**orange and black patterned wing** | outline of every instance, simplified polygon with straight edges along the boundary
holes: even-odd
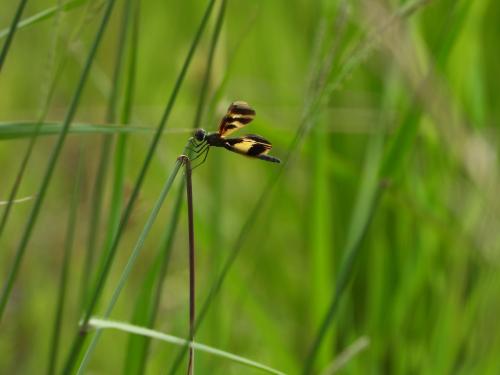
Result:
[[[235,131],[243,127],[253,120],[255,116],[255,110],[250,107],[246,102],[240,101],[235,101],[230,105],[226,114],[222,119],[220,123],[218,132],[221,137],[225,137],[229,135]]]
[[[226,140],[226,144],[225,148],[234,152],[251,157],[259,158],[259,159],[272,162],[280,163],[279,159],[273,156],[268,155],[268,152],[271,150],[272,146],[270,142],[258,135],[249,134],[243,137],[237,138],[230,138]]]

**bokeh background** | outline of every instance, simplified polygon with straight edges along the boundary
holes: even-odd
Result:
[[[196,247],[197,311],[209,301],[195,340],[293,374],[499,374],[500,221],[498,144],[500,3],[492,0],[214,1],[198,44],[195,37],[209,2],[204,0],[173,1],[117,0],[88,74],[81,78],[108,5],[108,0],[12,0],[0,2],[0,39],[4,52],[0,74],[0,276],[3,304],[0,321],[0,372],[7,374],[62,373],[98,275],[148,152],[155,152],[105,278],[104,288],[92,315],[103,316],[120,276],[161,191],[195,125],[214,132],[230,101],[246,100],[258,114],[247,130],[273,142],[272,154],[283,159],[280,165],[254,160],[219,149],[211,150],[206,162],[193,172]],[[188,240],[185,195],[180,171],[109,318],[186,338],[188,330]],[[170,374],[180,347],[155,340],[147,343],[125,332],[104,330],[83,374]],[[220,357],[196,353],[197,374],[254,374],[260,371]],[[64,142],[49,181],[46,170],[59,140]],[[10,26],[23,5],[19,28],[5,49]],[[160,123],[165,127],[154,151],[150,145]],[[65,119],[72,120],[66,137],[62,139]],[[80,81],[84,84],[82,95],[74,99]],[[176,373],[186,373],[186,358]],[[70,361],[77,369],[82,357]],[[8,206],[13,190],[17,201]],[[46,194],[39,193],[46,182]]]

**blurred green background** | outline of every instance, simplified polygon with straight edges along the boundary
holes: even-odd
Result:
[[[78,333],[78,322],[95,290],[95,279],[104,273],[105,283],[92,315],[103,316],[119,278],[162,189],[195,125],[214,132],[230,101],[245,100],[258,112],[255,121],[239,133],[258,133],[273,142],[272,154],[282,159],[280,166],[214,148],[193,175],[196,246],[197,312],[209,301],[195,340],[291,374],[498,374],[500,370],[500,298],[500,224],[498,143],[500,3],[492,0],[377,1],[270,1],[214,0],[198,44],[195,37],[209,2],[200,0],[174,1],[120,0],[115,3],[109,21],[103,20],[108,0],[28,0],[19,16],[22,21],[0,63],[0,279],[3,288],[0,321],[0,372],[7,374],[60,373],[70,361],[73,374],[82,358],[70,359],[69,352]],[[184,337],[188,334],[188,240],[185,195],[180,171],[109,318]],[[181,348],[154,340],[148,344],[125,332],[104,329],[84,372],[91,374],[186,373],[186,357],[177,370],[171,368]],[[148,152],[153,156],[108,271],[101,267]],[[255,374],[258,370],[201,352],[196,354],[196,374]],[[4,44],[22,0],[0,1],[0,43]],[[59,139],[62,148],[49,180],[46,171]],[[101,24],[106,27],[95,58],[89,55]],[[159,125],[165,126],[156,149],[151,145]],[[79,354],[84,352],[94,334],[92,330]],[[88,60],[92,64],[88,75],[81,75]],[[16,203],[6,205],[15,187]],[[191,45],[195,47],[192,59],[185,60]],[[70,133],[63,139],[65,118]],[[82,82],[82,96],[74,96]],[[175,206],[182,199],[178,218]]]

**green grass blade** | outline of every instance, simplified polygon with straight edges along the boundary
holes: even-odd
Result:
[[[207,62],[205,68],[202,85],[200,89],[200,94],[193,126],[193,128],[199,128],[204,111],[212,69],[213,62],[217,45],[220,35],[224,21],[225,12],[226,8],[226,0],[222,0],[220,6],[215,26],[211,40],[209,51],[207,58]]]
[[[107,135],[102,141],[100,153],[99,164],[97,170],[95,182],[93,185],[91,211],[90,215],[86,254],[83,264],[82,278],[80,290],[82,306],[83,308],[86,302],[94,261],[99,229],[101,225],[101,212],[104,196],[106,176],[108,171],[108,160],[111,147],[111,136]]]
[[[166,249],[164,236],[161,241],[161,246],[159,246],[159,253],[147,271],[141,285],[139,294],[135,299],[135,304],[131,319],[131,323],[135,325],[140,325],[140,322],[148,322],[142,325],[148,328],[153,328],[149,322],[156,319],[156,312],[153,311],[154,305],[153,298],[156,290],[163,289],[163,278],[160,277],[161,269],[163,268],[167,269],[170,262],[171,251],[165,251],[165,257],[161,259],[162,251]],[[139,337],[131,335],[128,340],[122,373],[127,375],[136,374],[142,374],[146,373],[146,363],[151,340],[145,337]],[[171,233],[171,220],[169,220],[166,227],[167,233]]]
[[[205,110],[205,103],[209,84],[212,76],[213,62],[215,54],[225,20],[227,4],[227,0],[222,0],[213,32],[203,83],[201,90],[198,104],[198,108],[193,127],[198,128],[200,127],[201,118],[213,119],[213,111],[219,98],[216,92],[212,94],[209,107]],[[209,172],[212,183],[213,191],[210,198],[212,202],[210,226],[208,229],[210,234],[209,244],[209,248],[214,249],[220,248],[221,238],[221,234],[219,230],[221,223],[221,212],[223,189],[222,191],[221,164],[220,153],[214,153],[211,155],[212,161],[212,167]],[[221,315],[218,310],[219,304],[213,301],[212,306],[211,315],[208,319],[214,324],[210,324],[212,338],[220,338],[221,332],[219,322]],[[220,252],[215,252],[211,257],[209,273],[215,278],[218,274],[222,261]],[[212,342],[215,344],[221,343],[217,340]],[[223,69],[227,73],[227,66]]]
[[[0,298],[0,321],[2,317],[23,258],[42,205],[58,159],[61,152],[71,123],[75,114],[94,59],[101,40],[105,30],[113,8],[114,0],[110,0],[95,38],[88,56],[69,109],[64,121],[62,129],[51,155],[39,190],[19,245],[15,255],[15,259],[11,268]]]
[[[150,268],[146,278],[141,287],[141,293],[135,305],[132,322],[137,325],[142,325],[149,328],[153,328],[155,324],[159,307],[164,291],[164,286],[172,251],[173,244],[180,217],[184,193],[184,180],[183,179],[179,187],[170,219],[165,230],[165,234],[158,249],[158,253],[155,261]],[[151,342],[150,338],[144,337],[131,336],[129,340],[124,369],[124,374],[142,374],[146,372],[146,367],[148,352]]]
[[[189,341],[193,343],[195,335],[194,325],[196,310],[196,266],[195,243],[193,205],[192,180],[192,175],[191,162],[188,156],[182,155],[183,163],[185,167],[186,185],[187,208],[188,224],[188,244],[189,274],[188,272],[189,280]],[[194,350],[191,346],[188,350],[188,373],[193,374],[195,361],[194,356]]]
[[[326,368],[320,372],[320,375],[332,375],[339,372],[343,368],[356,356],[361,352],[369,347],[370,341],[366,336],[362,336],[350,345]]]
[[[89,322],[89,326],[101,329],[114,329],[134,334],[146,336],[180,346],[188,345],[198,351],[203,352],[229,360],[246,366],[264,371],[268,373],[284,375],[284,373],[270,367],[248,359],[234,354],[230,353],[196,342],[190,342],[187,340],[174,336],[166,334],[146,328],[132,325],[124,323],[106,320],[96,318],[92,318]]]
[[[165,199],[166,198],[182,164],[182,160],[178,159],[170,175],[165,183],[159,196],[144,226],[124,269],[114,290],[111,298],[106,308],[104,315],[106,319],[109,317],[130,274],[141,251],[147,237],[157,217]],[[78,375],[84,372],[94,350],[100,337],[101,332],[98,330],[93,337],[91,342],[84,356],[84,358],[78,370]]]
[[[381,132],[372,139],[366,154],[364,171],[364,175],[349,228],[348,236],[338,274],[335,286],[335,290],[333,298],[322,322],[304,366],[303,374],[306,375],[313,373],[313,368],[316,357],[326,334],[337,311],[342,297],[347,286],[351,278],[355,261],[361,248],[362,243],[372,218],[381,193],[381,186],[378,180],[378,175],[379,165],[383,149],[383,136]]]
[[[0,206],[5,206],[11,204],[21,203],[29,201],[33,199],[33,196],[26,196],[28,197],[19,198],[9,201],[0,201]]]
[[[56,370],[58,354],[60,349],[60,343],[64,309],[66,304],[67,289],[72,255],[74,244],[75,231],[77,220],[78,206],[80,198],[80,188],[83,175],[83,153],[81,147],[79,156],[78,165],[76,171],[76,177],[70,205],[68,223],[66,231],[66,235],[59,286],[59,291],[56,306],[56,311],[54,317],[54,323],[51,340],[47,375],[55,374]]]
[[[111,248],[111,246],[120,221],[120,214],[122,209],[124,198],[123,188],[124,184],[125,169],[127,142],[127,133],[123,133],[118,136],[113,161],[114,167],[111,200],[107,225],[107,235],[105,239],[105,249]],[[135,83],[139,29],[140,7],[140,2],[136,0],[133,6],[131,1],[127,1],[127,7],[124,11],[124,19],[130,19],[130,12],[134,7],[133,16],[132,34],[130,37],[130,45],[128,49],[127,60],[127,70],[123,105],[121,109],[120,117],[120,121],[123,125],[122,128],[129,129],[130,127],[129,123],[131,114]]]
[[[215,0],[210,0],[198,29],[196,33],[173,90],[154,137],[151,143],[128,203],[125,209],[114,239],[112,245],[106,254],[106,258],[100,271],[98,277],[93,293],[83,319],[83,326],[85,327],[87,322],[93,314],[102,291],[114,258],[122,234],[125,226],[132,212],[133,205],[138,196],[151,161],[158,145],[160,137],[169,118],[182,83],[184,79],[193,56],[212,10]],[[85,334],[77,333],[76,337],[71,348],[64,371],[65,375],[70,373],[74,363],[79,354],[84,342]]]
[[[308,227],[309,232],[312,267],[312,304],[313,309],[312,314],[314,321],[319,320],[328,305],[333,276],[335,271],[332,266],[334,263],[331,251],[332,247],[331,229],[332,225],[330,214],[332,205],[330,197],[331,190],[328,185],[331,179],[328,166],[328,144],[330,140],[328,136],[325,132],[324,120],[322,118],[311,131],[311,142],[314,147],[314,151],[311,155],[311,175],[310,179],[311,183],[310,200],[310,223]],[[331,353],[333,349],[330,344],[325,350],[327,355]]]
[[[402,115],[401,123],[396,134],[390,143],[389,149],[384,158],[381,169],[381,173],[382,177],[388,177],[392,180],[398,179],[403,170],[408,154],[417,135],[418,130],[423,111],[423,107],[412,105],[418,98],[416,93],[411,100],[411,104]],[[470,3],[462,1],[451,3],[450,14],[458,14],[446,23],[447,28],[443,30],[438,41],[434,47],[434,53],[438,56],[436,63],[438,69],[444,70],[450,53],[457,38],[460,27],[466,14]],[[429,74],[423,81],[424,83],[430,78]],[[458,8],[457,12],[453,11]]]
[[[71,0],[61,5],[57,5],[46,9],[17,23],[16,29],[19,30],[35,24],[39,22],[50,18],[56,14],[61,10],[66,11],[73,9],[82,5],[89,0]],[[0,30],[0,40],[8,36],[10,32],[10,28],[8,29]]]
[[[73,123],[67,133],[74,134],[92,135],[97,134],[109,135],[118,134],[152,134],[156,129],[148,127],[130,126],[103,124]],[[36,132],[38,122],[11,122],[7,123],[0,123],[0,141],[4,141],[23,138],[32,137]],[[40,126],[39,136],[50,136],[60,134],[64,124],[59,122],[43,122]],[[189,129],[168,129],[164,131],[170,134],[175,133],[188,134],[192,131]]]
[[[141,292],[136,302],[132,319],[134,323],[153,327],[163,288],[163,283],[168,267],[174,235],[178,222],[182,200],[182,188],[176,197],[171,220],[169,222],[160,246],[158,255],[141,287]],[[127,353],[124,366],[124,373],[129,374],[141,374],[145,372],[146,362],[150,340],[134,336],[131,336],[127,346]],[[133,42],[129,58],[130,62],[129,69],[131,72],[135,72],[136,64],[136,55],[139,20],[137,12],[134,21],[134,30],[132,38]],[[116,163],[118,164],[120,154],[118,150],[122,150],[121,158],[123,157],[126,144],[126,137],[120,138],[117,147],[117,154]],[[109,228],[113,228],[119,217],[119,210],[117,210],[117,215],[114,221],[110,215]],[[121,115],[127,118],[129,114],[125,110]],[[155,282],[157,279],[156,294],[154,296]],[[114,206],[118,207],[122,204],[117,201]],[[115,193],[122,195],[122,188]],[[115,178],[117,181],[123,178],[117,175]],[[129,81],[130,89],[134,81]],[[120,171],[119,167],[117,166],[114,171]],[[125,101],[124,109],[127,107],[127,101]]]
[[[20,19],[28,0],[20,0],[15,14],[12,20],[12,22],[8,32],[7,37],[0,52],[0,73],[1,73],[4,63],[8,53],[9,49],[14,37]]]

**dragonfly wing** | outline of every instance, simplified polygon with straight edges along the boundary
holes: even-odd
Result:
[[[220,123],[218,132],[221,137],[225,137],[229,135],[235,131],[243,127],[253,120],[255,116],[255,110],[250,107],[246,102],[240,101],[236,101],[231,104],[228,109],[226,115],[222,119]]]
[[[232,151],[248,156],[253,157],[257,157],[260,155],[265,155],[271,150],[272,146],[270,142],[263,138],[257,135],[250,134],[243,137],[235,138],[231,138],[226,140],[226,148]]]

